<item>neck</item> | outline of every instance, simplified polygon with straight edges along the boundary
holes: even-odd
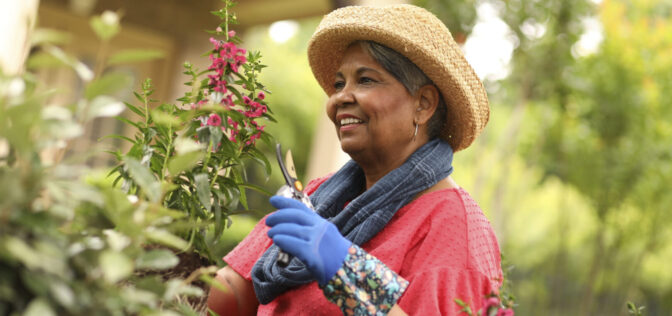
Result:
[[[370,188],[378,181],[387,174],[400,166],[419,148],[427,142],[425,139],[424,141],[418,140],[407,146],[406,146],[397,151],[397,155],[376,155],[372,157],[355,154],[351,154],[352,159],[356,161],[360,166],[364,173],[366,181],[366,191]]]

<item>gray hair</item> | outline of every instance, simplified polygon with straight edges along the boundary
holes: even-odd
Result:
[[[394,76],[406,89],[412,96],[422,87],[429,84],[434,85],[431,79],[416,65],[406,57],[392,49],[381,44],[371,41],[358,41],[354,43],[359,43],[370,55],[377,62],[388,72]],[[446,120],[446,113],[447,109],[443,97],[439,90],[439,102],[437,108],[428,122],[427,130],[430,140],[440,136],[442,130]]]

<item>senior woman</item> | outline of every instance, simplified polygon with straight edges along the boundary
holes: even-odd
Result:
[[[271,204],[279,210],[262,220],[240,244],[223,259],[230,265],[218,272],[217,278],[224,287],[211,289],[208,306],[221,315],[384,315],[459,315],[461,307],[455,302],[458,298],[478,310],[489,293],[496,292],[501,284],[500,252],[492,229],[476,202],[451,179],[453,153],[469,146],[487,123],[489,112],[487,97],[482,85],[444,25],[432,13],[409,4],[383,7],[346,7],[332,12],[324,18],[310,41],[308,55],[314,75],[329,97],[326,110],[335,127],[342,148],[353,159],[332,176],[310,182],[306,190],[315,206],[315,213],[299,201],[277,196],[271,198]],[[285,268],[276,262],[279,249],[295,256]]]

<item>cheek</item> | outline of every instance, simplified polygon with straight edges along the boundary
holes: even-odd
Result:
[[[371,106],[369,110],[371,117],[375,117],[377,124],[387,126],[393,125],[399,128],[403,128],[404,124],[412,121],[412,115],[413,115],[410,104],[403,102],[399,102],[399,99],[389,98],[385,98],[383,99],[379,99],[379,102],[376,102],[377,106]]]
[[[331,121],[335,123],[336,109],[336,107],[332,101],[331,97],[327,102],[326,107],[326,113],[328,117]]]

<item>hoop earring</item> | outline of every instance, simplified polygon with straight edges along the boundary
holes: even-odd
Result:
[[[415,128],[413,136],[412,141],[415,141],[417,135],[418,129],[418,123],[414,122]]]

